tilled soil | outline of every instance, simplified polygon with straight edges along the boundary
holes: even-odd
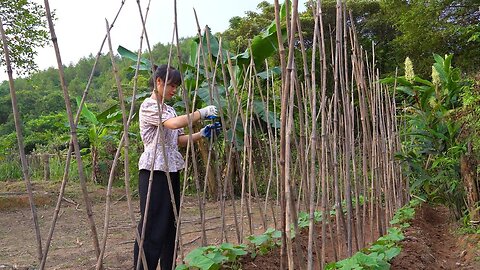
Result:
[[[428,205],[423,205],[421,208],[417,209],[415,219],[411,222],[411,226],[405,232],[405,239],[401,242],[402,252],[392,262],[392,269],[398,270],[411,269],[480,269],[479,235],[464,236],[460,237],[453,233],[455,226],[452,215],[446,207],[442,206],[433,207]]]
[[[459,236],[452,233],[456,226],[451,214],[447,208],[443,206],[439,206],[433,207],[428,205],[424,205],[417,209],[416,215],[410,226],[405,232],[405,240],[401,241],[402,251],[391,263],[391,269],[400,270],[443,269],[467,269],[476,270],[480,269],[480,235]],[[242,270],[264,269],[271,270],[280,269],[280,250],[276,249],[266,255],[259,256],[254,259],[248,257],[242,258]],[[308,231],[303,231],[295,237],[295,242],[301,249],[296,249],[294,244],[294,257],[295,269],[306,269],[307,250],[308,238]],[[326,255],[325,259],[327,263],[335,260],[334,253],[330,237],[327,237]],[[314,252],[314,269],[320,269],[318,252]],[[346,257],[345,250],[340,249],[337,253],[337,259],[342,259]],[[321,239],[318,235],[315,242],[321,246]],[[317,226],[315,230],[320,232],[320,226]],[[314,250],[319,251],[318,245]]]
[[[72,183],[67,186],[66,194],[59,212],[59,216],[47,258],[46,269],[95,269],[96,259],[90,227],[87,217],[80,189],[77,183]],[[28,197],[22,189],[20,183],[0,183],[0,205],[2,201],[16,202],[0,208],[0,270],[29,270],[38,269],[39,262],[37,252],[37,247],[31,211],[28,202]],[[132,223],[129,217],[128,205],[123,195],[125,190],[116,188],[113,192],[109,228],[104,263],[104,269],[133,269],[133,256],[134,230],[136,223]],[[236,233],[232,202],[228,201],[225,205],[225,228],[222,230],[221,208],[218,202],[206,202],[205,207],[204,227],[206,231],[206,244],[217,245],[225,241],[225,236],[229,242],[236,242]],[[182,206],[182,249],[184,256],[192,249],[202,245],[201,233],[202,229],[197,198],[193,196],[186,196]],[[42,194],[42,200],[36,199],[38,220],[44,246],[51,224],[57,198],[57,193],[37,182],[34,186],[35,194]],[[102,238],[105,207],[105,189],[100,187],[89,187],[98,237],[100,242]],[[259,234],[265,232],[260,215],[251,215],[252,221],[252,234]],[[250,234],[250,228],[247,224],[247,216],[244,209],[244,219],[238,218],[237,222],[244,222],[244,234]],[[136,221],[140,218],[138,198],[134,198],[133,203]],[[240,202],[236,201],[237,217],[240,212]],[[271,221],[267,220],[267,226],[273,226]]]

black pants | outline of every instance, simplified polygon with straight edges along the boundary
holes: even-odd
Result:
[[[166,173],[161,171],[154,171],[150,199],[143,249],[145,254],[148,267],[149,270],[155,270],[160,259],[161,270],[171,270],[174,263],[173,259],[176,228],[175,220]],[[150,171],[146,170],[140,170],[139,175],[139,189],[141,218],[138,227],[139,235],[141,235],[148,190]],[[180,193],[179,172],[170,173],[170,175],[176,204],[178,212],[180,205]],[[139,253],[139,243],[135,242],[134,251],[134,262],[135,270]],[[140,269],[144,268],[140,259]]]

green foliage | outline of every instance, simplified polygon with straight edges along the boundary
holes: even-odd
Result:
[[[239,256],[247,255],[246,248],[244,245],[235,245],[228,243],[224,243],[219,246],[214,246],[200,247],[195,249],[188,253],[185,259],[185,264],[178,265],[175,269],[177,270],[190,269],[211,270],[215,270],[220,269],[222,265],[230,264],[234,264],[237,260]]]
[[[480,117],[478,117],[480,114],[480,77],[477,77],[475,82],[474,87],[465,87],[461,97],[463,105],[459,113],[459,121],[462,125],[462,131],[460,135],[461,140],[471,144],[472,148],[472,152],[476,155],[478,161],[480,158]]]
[[[33,1],[21,0],[2,0],[0,7],[0,15],[7,39],[7,44],[10,54],[12,68],[20,74],[27,74],[35,70],[37,66],[34,59],[37,54],[36,48],[45,46],[49,41],[49,35],[47,30],[46,13],[43,6]],[[0,38],[0,56],[1,54],[0,65],[5,66],[5,62],[3,50],[3,42]]]
[[[383,32],[383,36],[374,32],[374,39],[381,44],[375,46],[379,49],[379,57],[389,56],[389,62],[391,73],[395,67],[402,63],[406,56],[410,56],[415,63],[421,75],[426,76],[431,71],[428,56],[439,52],[443,54],[450,53],[456,55],[457,59],[456,65],[465,70],[473,71],[479,62],[479,52],[475,47],[475,43],[467,41],[472,37],[472,33],[478,32],[478,6],[474,0],[414,1],[379,1],[380,11],[367,19],[368,23],[383,24],[390,28],[388,31]]]
[[[390,264],[387,262],[391,260],[401,252],[401,248],[397,246],[398,242],[404,239],[404,236],[399,228],[389,228],[387,234],[381,237],[376,241],[367,249],[358,252],[352,257],[337,262],[329,263],[325,268],[331,270],[335,269],[346,270],[359,270],[368,269],[377,270],[390,269]]]
[[[7,181],[19,179],[22,179],[23,175],[19,157],[18,160],[13,160],[12,156],[8,157],[4,156],[0,156],[0,181]]]
[[[404,239],[403,230],[410,226],[408,221],[414,218],[415,212],[415,207],[421,204],[419,200],[414,199],[396,212],[390,224],[397,226],[395,227],[389,228],[386,235],[380,237],[369,247],[358,252],[354,256],[340,261],[327,264],[326,269],[331,270],[382,270],[390,269],[390,265],[388,262],[390,261],[401,252],[401,248],[397,244]]]
[[[459,157],[465,152],[465,145],[459,138],[462,124],[453,117],[462,105],[462,93],[472,86],[460,78],[460,69],[452,67],[452,55],[444,56],[434,55],[435,61],[432,67],[432,81],[425,80],[416,75],[410,80],[406,77],[383,79],[385,83],[397,82],[398,99],[403,99],[403,112],[401,116],[406,123],[403,132],[402,152],[397,154],[397,158],[401,159],[407,167],[406,171],[411,182],[411,190],[419,196],[426,196],[429,201],[444,203],[453,208],[459,213],[464,206],[463,197],[463,189],[460,179]]]
[[[263,234],[257,236],[253,235],[247,237],[251,244],[250,247],[251,255],[254,259],[258,254],[262,255],[266,254],[274,248],[281,245],[281,232],[272,228],[268,228]]]
[[[310,221],[310,217],[309,213],[304,212],[300,212],[298,215],[298,227],[301,228],[305,228],[309,226]],[[314,222],[320,222],[322,219],[322,212],[320,211],[315,211],[314,214]]]
[[[89,109],[86,103],[82,106],[81,117],[86,120],[79,123],[78,129],[80,134],[88,138],[89,146],[82,149],[84,153],[90,153],[91,157],[92,177],[93,182],[98,183],[106,182],[108,178],[110,170],[108,164],[104,161],[109,158],[111,159],[115,152],[114,148],[109,151],[108,145],[109,146],[117,145],[120,138],[120,131],[123,127],[118,123],[122,117],[121,112],[116,104],[109,108],[103,112],[96,115]],[[80,99],[77,97],[77,106],[80,106]]]
[[[268,26],[274,19],[274,6],[266,1],[262,1],[256,6],[260,11],[259,13],[252,11],[247,11],[245,17],[234,16],[229,21],[230,24],[228,29],[222,33],[222,38],[228,42],[229,49],[234,53],[244,51],[248,49],[248,40],[252,38]]]
[[[413,219],[415,212],[414,206],[415,207],[420,204],[420,200],[414,199],[410,201],[409,205],[403,207],[398,210],[395,214],[393,218],[390,222],[391,225],[398,226],[403,229],[404,229],[410,225],[410,224],[406,223],[409,222],[407,221]]]

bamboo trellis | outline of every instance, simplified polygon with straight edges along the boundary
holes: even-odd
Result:
[[[347,16],[345,4],[337,0],[336,19],[335,37],[326,41],[323,19],[322,2],[318,1],[311,11],[315,20],[310,62],[298,14],[298,0],[287,6],[285,21],[282,20],[279,1],[275,0],[275,22],[281,73],[277,83],[267,61],[257,64],[252,56],[248,64],[235,66],[231,54],[223,55],[221,37],[218,52],[214,55],[208,30],[203,36],[196,12],[199,45],[196,54],[197,90],[199,86],[200,70],[203,70],[211,104],[219,104],[224,136],[205,145],[193,144],[190,136],[186,152],[186,160],[180,206],[172,200],[177,225],[176,244],[180,261],[185,257],[185,244],[182,238],[183,202],[188,181],[193,181],[196,190],[201,228],[198,245],[218,244],[222,242],[242,243],[246,236],[264,231],[270,226],[282,231],[282,245],[280,251],[280,269],[324,269],[326,261],[350,256],[384,233],[394,212],[408,201],[408,184],[402,176],[400,164],[394,160],[394,154],[400,147],[396,115],[395,94],[379,83],[379,71],[376,67],[374,50],[371,57],[360,47],[354,28],[352,15]],[[116,82],[124,129],[114,160],[106,193],[106,204],[101,243],[98,238],[76,135],[81,109],[88,94],[96,64],[94,65],[75,118],[72,114],[57,39],[51,18],[49,3],[45,1],[51,35],[54,44],[71,132],[71,138],[65,171],[46,244],[42,247],[40,230],[36,218],[20,128],[17,127],[20,153],[26,183],[29,193],[37,238],[40,269],[44,269],[68,176],[71,153],[75,153],[95,255],[96,270],[106,266],[103,260],[107,251],[111,203],[111,194],[114,171],[123,150],[124,154],[126,195],[133,238],[140,243],[140,251],[145,236],[138,234],[129,181],[129,141],[127,136],[134,111],[140,57],[144,38],[151,58],[151,52],[146,23],[150,1],[144,14],[137,0],[142,27],[130,110],[125,107],[121,81],[117,72],[110,31],[124,4],[123,0],[112,24],[107,23],[106,34],[96,58],[99,59],[104,43],[108,41],[113,73]],[[206,209],[207,191],[214,191],[220,213],[219,240],[209,241],[207,223],[212,218]],[[306,252],[290,237],[292,230],[298,231],[297,217],[301,209],[309,214],[308,243]],[[178,36],[176,2],[174,0],[175,18],[168,65],[175,54],[172,47],[176,44],[176,58],[181,62]],[[205,164],[207,169],[201,177],[198,167],[198,148],[208,149]],[[182,90],[186,112],[195,112],[196,90],[191,101],[186,89]],[[274,115],[280,114],[280,128],[268,121],[272,106]],[[0,21],[6,62],[10,63],[3,26]],[[260,103],[265,109],[267,117],[264,123],[255,107]],[[9,69],[12,104],[16,103],[11,68]],[[316,211],[322,211],[322,225],[316,226],[314,222]],[[230,225],[226,216],[227,202],[231,204],[233,214]],[[221,106],[220,82],[225,90],[226,107]],[[243,138],[236,138],[234,130],[240,124],[243,128]],[[266,185],[265,197],[261,196],[258,185],[262,179]],[[163,148],[163,127],[159,127],[157,137]],[[266,79],[260,79],[258,68],[266,71]],[[188,134],[196,130],[189,118]],[[301,63],[296,63],[295,51],[301,53]],[[282,35],[282,24],[287,29],[287,40]],[[218,144],[223,146],[223,152],[217,153]],[[263,133],[266,137],[263,141],[256,136]],[[235,186],[240,186],[239,194],[235,194]],[[13,106],[14,114],[18,116],[18,108]],[[249,54],[254,55],[255,51],[249,46]],[[168,177],[170,193],[174,192]],[[327,256],[327,249],[333,253],[332,257]],[[326,53],[330,42],[330,56]],[[149,221],[145,217],[143,227]],[[235,236],[228,235],[233,229]]]

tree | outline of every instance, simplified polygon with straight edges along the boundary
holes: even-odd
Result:
[[[237,16],[233,17],[229,20],[230,25],[228,29],[221,34],[223,39],[228,42],[229,50],[234,53],[245,51],[248,47],[248,41],[258,34],[274,20],[274,6],[266,1],[258,3],[257,8],[262,12],[258,13],[253,11],[247,11],[245,17],[241,17]]]
[[[44,9],[40,4],[25,0],[2,0],[0,7],[0,15],[4,25],[12,64],[12,68],[20,74],[27,74],[38,67],[33,59],[37,54],[36,48],[42,47],[48,43],[49,39],[45,13]],[[0,39],[0,51],[3,55],[3,44]],[[5,65],[3,56],[0,60],[0,65]]]
[[[409,1],[405,0],[390,0],[388,1],[380,1],[381,11],[374,16],[376,23],[390,25],[395,30],[390,33],[388,48],[391,53],[387,55],[383,61],[389,61],[396,66],[400,65],[405,57],[410,57],[416,64],[416,71],[426,77],[430,72],[430,57],[434,54],[455,54],[455,65],[467,72],[471,73],[480,63],[480,52],[476,43],[468,40],[480,29],[480,11],[478,7],[478,1],[474,0]],[[381,42],[382,36],[374,36],[373,40]]]

